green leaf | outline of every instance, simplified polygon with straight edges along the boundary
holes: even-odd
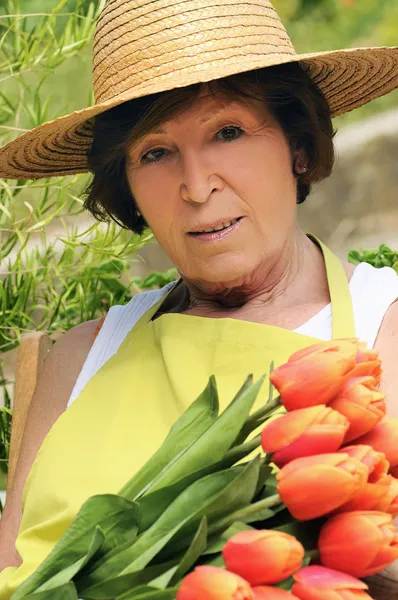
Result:
[[[35,591],[58,574],[61,569],[65,569],[70,565],[77,567],[71,577],[77,574],[81,565],[86,564],[85,560],[92,548],[93,536],[99,523],[104,536],[110,535],[110,542],[106,542],[106,547],[113,548],[118,535],[115,536],[114,524],[121,516],[125,527],[129,527],[128,531],[134,536],[137,529],[138,513],[138,506],[123,498],[113,495],[98,495],[90,498],[85,502],[71,525],[60,539],[51,552],[31,576],[22,583],[13,595],[13,600],[18,600]],[[130,525],[127,524],[126,517],[130,518]]]
[[[206,549],[207,541],[207,521],[206,517],[203,517],[199,527],[188,549],[179,564],[177,569],[170,579],[167,585],[170,586],[176,585],[191,568]]]
[[[127,590],[120,589],[119,584],[128,586],[129,582],[124,576],[144,568],[185,525],[184,538],[190,534],[192,540],[192,527],[196,530],[202,517],[206,515],[209,520],[217,519],[246,505],[252,499],[257,483],[259,471],[259,460],[254,460],[247,467],[231,469],[205,477],[184,490],[155,523],[151,528],[138,537],[133,545],[125,545],[99,562],[97,568],[80,581],[78,587],[79,593],[90,598],[107,598],[112,585],[116,594]],[[124,578],[119,583],[118,578]]]
[[[91,540],[91,541],[88,551],[79,560],[72,564],[65,563],[64,569],[60,564],[60,570],[37,589],[36,593],[51,590],[53,590],[70,582],[75,575],[93,558],[101,547],[104,541],[104,536],[100,528],[97,526]]]
[[[258,437],[249,442],[233,448],[228,451],[221,460],[205,468],[190,474],[173,485],[162,488],[152,493],[147,494],[137,501],[140,508],[140,532],[144,531],[150,527],[180,493],[190,485],[196,481],[215,472],[221,471],[231,467],[237,462],[241,460],[256,449],[260,444],[260,438]],[[261,471],[264,473],[265,466],[261,466]]]
[[[143,494],[157,475],[178,455],[212,425],[217,418],[219,406],[215,379],[213,375],[204,390],[175,423],[160,448],[120,491],[119,495],[129,498],[134,499]]]
[[[260,378],[256,383],[252,383],[252,375],[249,375],[233,400],[216,420],[199,438],[194,440],[189,446],[184,448],[163,470],[152,482],[150,488],[151,492],[176,482],[196,470],[213,464],[222,459],[233,443],[247,418],[254,403],[264,379],[265,375]]]
[[[78,596],[74,584],[70,582],[58,588],[36,593],[29,594],[26,598],[28,600],[78,600]],[[11,597],[14,599],[15,594]]]
[[[154,582],[159,581],[166,573],[168,581],[178,567],[178,560],[177,559],[161,564],[148,566],[135,572],[122,576],[116,577],[105,582],[100,587],[84,590],[84,581],[78,578],[74,579],[76,587],[79,591],[79,597],[90,599],[105,598],[113,598],[134,588],[144,586],[150,583],[155,589],[159,589],[160,585],[155,585]]]
[[[175,600],[178,589],[177,588],[164,590],[155,589],[148,586],[145,586],[136,590],[132,590],[122,595],[117,597],[117,600]]]
[[[227,529],[233,521],[229,521],[230,516],[249,506],[254,496],[259,474],[260,458],[258,457],[246,465],[240,465],[223,472],[226,473],[235,473],[236,477],[225,488],[213,501],[208,503],[206,510],[201,513],[206,516],[209,525],[212,529],[216,528],[217,532]],[[195,524],[189,523],[180,529],[178,533],[177,539],[173,540],[156,559],[164,560],[170,558],[189,544],[189,541],[194,533]],[[221,526],[225,520],[226,524]]]

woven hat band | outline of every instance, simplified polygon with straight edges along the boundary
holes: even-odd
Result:
[[[206,64],[216,69],[218,64],[259,62],[273,64],[285,61],[296,54],[290,39],[278,15],[268,0],[212,0],[208,7],[203,0],[114,0],[107,3],[97,24],[94,42],[93,69],[93,86],[96,103],[105,102],[142,86],[159,77],[166,76],[172,77],[175,72],[189,72],[197,66]],[[183,75],[179,75],[179,86],[190,84],[183,81]]]

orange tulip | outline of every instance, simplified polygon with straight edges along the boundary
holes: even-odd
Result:
[[[298,600],[297,596],[295,596],[289,592],[282,589],[268,586],[259,586],[253,588],[253,591],[255,600]]]
[[[389,466],[384,454],[376,451],[368,445],[349,445],[339,451],[347,453],[351,456],[361,461],[368,469],[368,481],[363,488],[357,491],[351,499],[339,507],[336,512],[343,512],[359,510],[377,510],[377,507],[387,495],[391,480],[391,476],[387,475]]]
[[[390,466],[390,468],[389,472],[393,477],[398,479],[398,465],[397,465],[393,467]]]
[[[348,453],[338,452],[295,459],[283,467],[276,475],[278,492],[282,500],[294,518],[300,521],[310,520],[328,514],[352,498],[356,492],[366,485],[369,472],[367,466],[357,459],[352,457]]]
[[[262,446],[265,452],[273,454],[272,461],[280,468],[295,458],[317,454],[333,452],[338,450],[349,427],[349,423],[346,417],[324,405],[307,408],[299,409],[283,415],[265,426],[261,435]]]
[[[293,354],[286,363],[273,370],[270,376],[270,380],[280,393],[281,401],[288,411],[328,403],[339,391],[346,378],[356,365],[357,341],[347,340],[335,340],[316,344],[303,349]]]
[[[389,478],[389,485],[386,493],[381,499],[373,508],[375,510],[386,512],[394,516],[398,516],[398,480],[390,475]]]
[[[394,467],[398,465],[398,418],[384,417],[373,429],[366,434],[355,440],[355,444],[363,444],[371,446],[378,451],[384,453],[391,467]]]
[[[352,377],[363,376],[371,376],[375,378],[376,385],[380,384],[381,375],[382,371],[381,364],[382,361],[379,358],[379,352],[376,350],[367,348],[366,342],[358,341],[357,346],[356,364],[351,374]]]
[[[305,552],[303,547],[294,536],[275,530],[249,530],[240,532],[229,538],[224,547],[222,553],[226,568],[242,577],[252,585],[270,584],[279,583],[290,576],[301,567]]]
[[[366,376],[362,377],[350,377],[342,387],[337,395],[331,402],[329,406],[343,415],[348,419],[350,425],[344,439],[345,444],[363,435],[373,429],[378,422],[385,416],[386,407],[383,393],[379,391],[375,385],[375,379],[371,376]]]
[[[378,572],[394,562],[398,557],[398,534],[392,521],[391,515],[378,511],[357,511],[339,514],[332,517],[325,523],[321,529],[318,541],[321,562],[324,566],[334,569],[340,570],[360,578],[369,576]]]
[[[358,491],[351,500],[345,503],[336,510],[336,513],[352,511],[375,510],[384,510],[383,506],[388,505],[387,495],[388,496],[392,477],[388,475],[381,475],[378,479],[367,483],[364,488]]]
[[[231,573],[224,569],[210,566],[199,566],[184,578],[177,593],[176,600],[217,600],[254,600],[253,592],[249,584],[244,580],[235,574]]]
[[[352,457],[356,458],[362,462],[368,469],[369,477],[369,481],[378,480],[381,475],[387,474],[390,466],[388,461],[384,453],[378,451],[371,446],[366,444],[352,444],[341,449],[338,452],[348,454]]]
[[[371,600],[371,598],[366,592],[368,586],[363,582],[345,573],[320,566],[315,565],[313,566],[305,567],[294,575],[295,583],[292,589],[293,593],[301,600]]]

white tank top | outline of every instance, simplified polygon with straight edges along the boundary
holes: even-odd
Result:
[[[388,308],[398,297],[398,275],[391,267],[376,268],[367,263],[360,263],[355,269],[350,279],[349,286],[352,298],[356,331],[356,336],[361,340],[366,342],[369,348],[373,347],[384,316]],[[68,407],[77,398],[89,380],[117,351],[122,342],[138,320],[149,308],[165,295],[175,282],[171,282],[161,289],[139,293],[133,297],[127,305],[123,306],[118,305],[111,307],[92,346],[77,380],[68,403]],[[309,320],[293,331],[312,337],[316,337],[325,340],[332,339],[332,319],[331,304],[329,303]]]

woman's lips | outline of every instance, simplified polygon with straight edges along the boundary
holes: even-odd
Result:
[[[224,229],[216,231],[205,233],[188,233],[188,235],[197,240],[201,242],[213,242],[220,241],[227,237],[231,233],[236,230],[240,227],[245,217],[239,217],[239,219],[233,224]]]

